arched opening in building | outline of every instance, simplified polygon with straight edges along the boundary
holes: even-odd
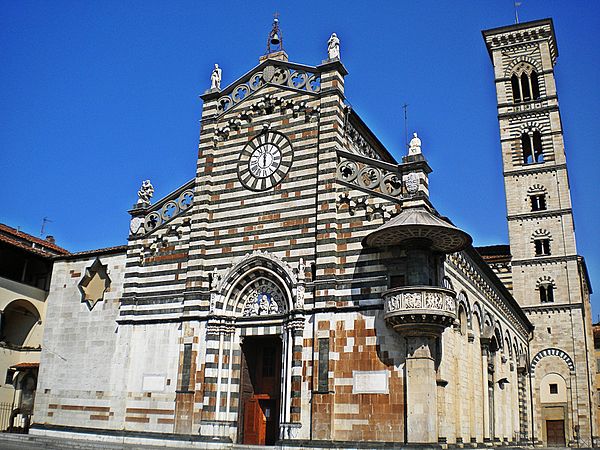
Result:
[[[547,205],[546,194],[544,193],[540,193],[538,194],[534,194],[530,195],[531,211],[540,211],[545,210],[547,209]]]
[[[567,405],[568,399],[567,382],[559,373],[547,373],[540,382],[539,391],[539,399],[542,406],[542,411],[543,439],[548,446],[557,446],[564,447],[566,443],[566,432],[567,424],[565,419],[567,416]]]
[[[233,280],[226,304],[226,308],[230,308],[237,317],[237,325],[241,332],[240,349],[239,411],[237,422],[237,443],[248,445],[273,445],[280,438],[280,426],[289,408],[290,399],[285,397],[286,385],[289,381],[289,368],[284,357],[290,352],[289,340],[283,338],[281,331],[277,331],[284,323],[288,313],[293,306],[289,286],[276,270],[276,266],[267,267],[262,265],[264,261],[256,260],[253,267],[241,274],[237,280]],[[271,325],[265,327],[265,321]]]
[[[511,77],[511,85],[513,97],[513,101],[516,103],[526,102],[527,101],[540,99],[540,93],[538,76],[535,70],[529,69],[530,70],[525,70],[519,75],[515,72]]]
[[[531,132],[526,132],[522,133],[521,138],[521,143],[523,163],[526,164],[540,163],[544,162],[544,158],[542,144],[541,134],[538,130]]]
[[[465,307],[461,304],[459,307],[458,317],[459,321],[459,330],[461,334],[461,335],[466,336],[468,331],[468,318],[467,313]]]
[[[551,282],[547,282],[545,283],[541,283],[539,287],[540,299],[540,303],[545,303],[554,302],[554,287]]]
[[[40,321],[40,314],[34,305],[28,301],[20,299],[14,301],[7,305],[2,314],[0,340],[9,345],[21,347],[31,345],[30,339],[36,327]]]

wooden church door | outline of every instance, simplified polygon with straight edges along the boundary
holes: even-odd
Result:
[[[281,385],[281,341],[277,338],[268,338],[246,338],[243,346],[242,377],[240,391],[242,405],[238,428],[241,432],[239,442],[250,445],[273,445],[279,436],[279,409]]]
[[[255,396],[254,396],[246,402],[244,409],[244,444],[265,445],[266,427],[266,418],[261,406],[259,399]]]

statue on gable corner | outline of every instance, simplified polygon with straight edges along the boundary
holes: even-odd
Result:
[[[333,33],[328,41],[328,58],[331,59],[340,59],[340,41],[336,34],[337,33]]]
[[[138,192],[138,200],[135,206],[142,207],[146,207],[150,205],[150,202],[154,192],[154,189],[152,185],[149,180],[144,180]]]
[[[220,86],[221,82],[222,74],[222,70],[223,69],[219,68],[218,64],[215,64],[214,68],[211,75],[211,89],[215,89],[220,90],[221,88]]]
[[[422,143],[416,132],[413,133],[413,137],[410,141],[409,144],[409,148],[408,155],[414,155],[421,154],[421,147]]]

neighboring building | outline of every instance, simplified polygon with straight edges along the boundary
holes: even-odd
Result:
[[[8,427],[12,412],[27,419],[31,415],[37,382],[38,370],[46,308],[46,303],[52,271],[52,260],[54,256],[68,254],[68,251],[56,245],[52,237],[43,240],[0,223],[0,376],[0,429],[4,430]]]
[[[102,433],[103,439],[154,438],[254,444],[311,445],[369,445],[374,442],[450,445],[585,444],[596,434],[590,367],[589,287],[583,261],[575,252],[570,209],[555,208],[556,178],[565,176],[566,166],[558,166],[560,133],[554,130],[554,147],[539,120],[527,119],[541,131],[531,140],[532,167],[506,168],[511,245],[473,249],[470,236],[441,215],[429,200],[427,149],[416,135],[399,163],[345,102],[344,78],[347,73],[339,58],[339,41],[334,34],[329,41],[329,58],[317,67],[291,63],[281,47],[260,58],[259,65],[221,91],[219,67],[214,69],[211,89],[201,97],[204,101],[196,177],[152,205],[153,187],[144,181],[133,209],[128,246],[59,257],[54,265],[33,433],[72,435]],[[545,65],[549,46],[555,47],[550,20],[484,32],[496,65],[498,90],[511,83],[512,69],[533,76],[520,61],[531,61],[539,76],[536,86],[544,104],[535,117],[556,113],[551,67],[534,65],[538,54]],[[506,130],[519,127],[501,124],[505,165],[513,151]],[[531,201],[534,195],[540,212],[513,211],[519,201]],[[544,143],[544,164],[535,149],[540,137]],[[565,234],[556,233],[552,220],[560,221]],[[529,258],[526,253],[530,246],[543,254]],[[514,52],[523,45],[532,46],[525,55]],[[540,178],[529,192],[529,175]],[[538,108],[536,100],[523,103],[530,109]],[[568,268],[568,275],[559,274],[555,267]],[[277,22],[270,41],[277,43]],[[510,112],[506,118],[521,117],[524,113]],[[504,70],[509,58],[518,62]],[[513,225],[523,222],[521,235]],[[513,185],[512,178],[528,182]]]

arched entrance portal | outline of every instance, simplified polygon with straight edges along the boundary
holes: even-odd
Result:
[[[281,398],[284,387],[282,381],[282,370],[283,364],[281,335],[269,335],[270,329],[265,322],[284,321],[287,315],[289,302],[280,280],[265,270],[254,270],[241,280],[237,303],[242,316],[239,320],[244,329],[254,329],[258,335],[244,336],[241,341],[240,407],[238,417],[238,442],[251,445],[273,445],[279,437]]]
[[[214,319],[209,320],[208,327],[221,330],[219,339],[218,360],[223,360],[222,368],[217,374],[215,419],[220,422],[228,418],[230,427],[235,428],[230,435],[234,442],[247,445],[270,445],[282,438],[291,438],[293,430],[297,430],[300,407],[294,399],[292,385],[293,359],[294,345],[302,342],[303,316],[303,304],[299,299],[299,292],[304,293],[304,279],[299,280],[294,269],[278,258],[261,252],[246,256],[223,275],[213,271],[213,295],[210,301]],[[212,322],[228,322],[226,327],[213,327]],[[222,370],[228,367],[226,358],[236,365],[227,370]]]

